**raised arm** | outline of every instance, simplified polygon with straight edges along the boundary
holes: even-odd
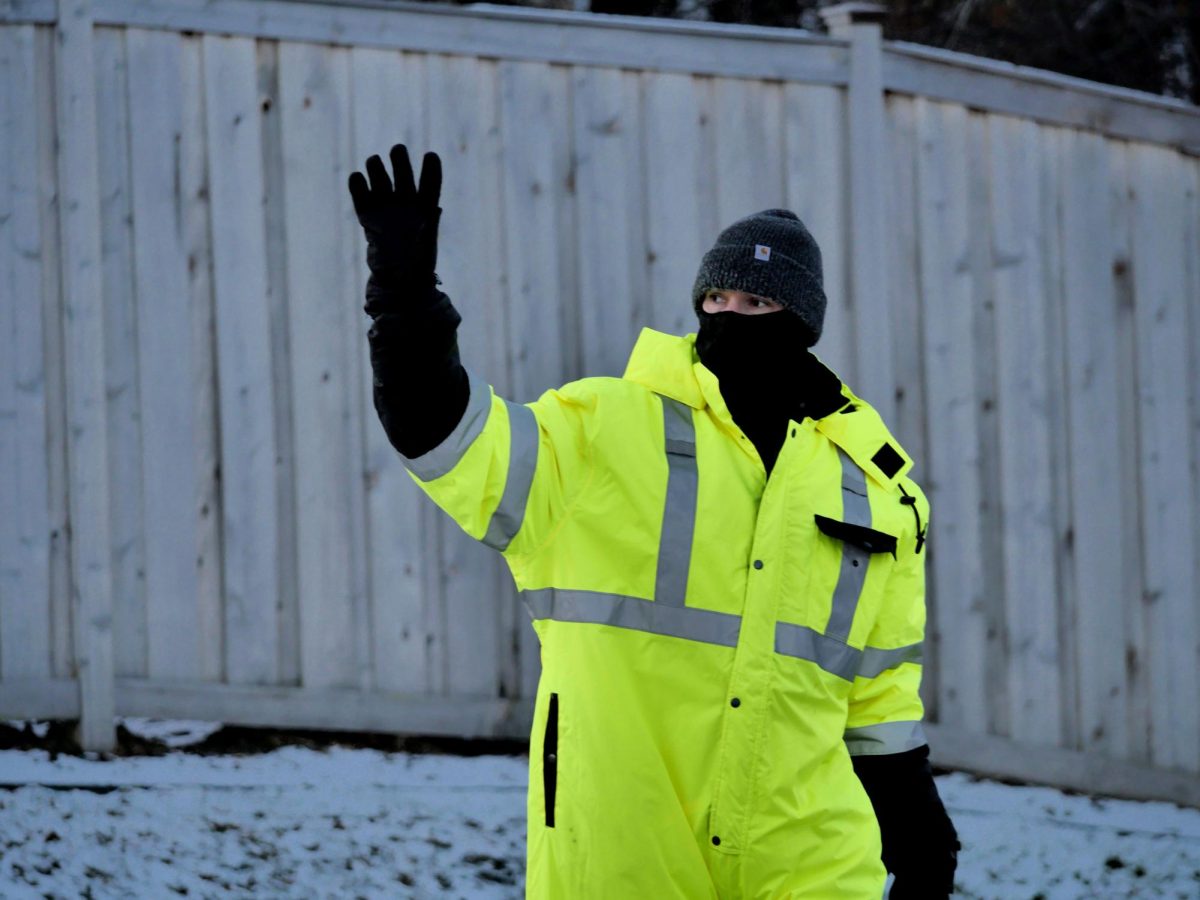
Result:
[[[399,143],[390,150],[394,184],[378,154],[366,160],[366,176],[356,171],[349,176],[348,187],[367,241],[368,278],[364,310],[373,320],[368,331],[375,408],[392,445],[405,457],[414,458],[441,444],[461,420],[469,396],[468,376],[460,362],[456,334],[461,318],[445,294],[437,288],[436,263],[442,174],[440,159],[435,153],[425,153],[418,188],[406,147]]]

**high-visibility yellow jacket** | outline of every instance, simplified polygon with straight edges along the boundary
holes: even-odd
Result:
[[[468,533],[502,552],[533,617],[543,661],[531,735],[527,896],[557,900],[645,898],[880,898],[885,881],[877,823],[849,755],[899,752],[924,745],[919,687],[924,619],[923,535],[928,519],[928,500],[907,474],[913,465],[872,408],[843,385],[844,407],[818,420],[793,421],[770,477],[721,398],[717,379],[694,354],[694,335],[679,338],[646,329],[640,337],[623,378],[582,378],[525,405],[504,401],[472,376],[467,410],[453,433],[433,451],[406,462],[415,479]]]

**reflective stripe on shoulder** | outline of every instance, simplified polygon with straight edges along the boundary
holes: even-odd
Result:
[[[928,743],[921,721],[896,721],[845,729],[843,738],[850,756],[881,755],[899,753],[918,748]]]
[[[829,618],[825,630],[827,636],[843,642],[848,639],[857,607],[865,582],[871,554],[859,546],[843,540],[842,556],[837,583],[833,596]],[[838,448],[842,471],[843,521],[870,529],[872,520],[865,473],[845,452]]]
[[[505,550],[521,528],[536,468],[539,443],[537,418],[529,407],[505,400],[510,424],[510,449],[508,469],[504,490],[498,505],[490,521],[482,543],[501,551]]]
[[[415,458],[402,458],[405,466],[419,479],[427,482],[442,477],[453,469],[485,427],[491,407],[492,396],[490,386],[468,370],[469,392],[467,405],[459,422],[451,432],[438,446]]]
[[[684,607],[695,526],[698,485],[694,426],[691,407],[671,398],[660,395],[664,419],[664,438],[668,467],[668,476],[656,573],[654,601],[658,603],[675,607]]]

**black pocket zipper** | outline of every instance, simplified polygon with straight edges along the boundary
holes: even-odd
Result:
[[[545,823],[547,828],[553,828],[555,824],[555,804],[557,773],[558,729],[558,693],[551,693],[550,697],[543,744],[543,781],[545,805]]]

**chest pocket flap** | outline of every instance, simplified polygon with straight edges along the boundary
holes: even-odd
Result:
[[[860,548],[868,553],[890,553],[895,559],[897,544],[897,537],[866,526],[838,520],[815,513],[814,518],[817,526],[821,532],[831,537]]]

